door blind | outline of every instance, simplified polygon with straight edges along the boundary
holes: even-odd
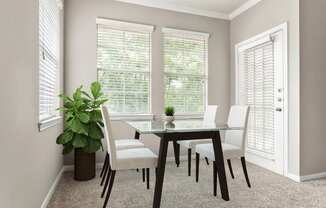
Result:
[[[150,82],[151,60],[151,31],[149,31],[138,29],[142,25],[135,27],[128,27],[128,25],[134,26],[132,23],[121,23],[114,21],[110,21],[111,24],[98,24],[97,45],[97,57],[98,79],[101,84],[102,84],[104,93],[108,96],[108,107],[112,113],[127,114],[141,114],[150,112]],[[127,24],[126,28],[121,26]]]
[[[46,120],[56,116],[57,114],[56,109],[59,103],[57,92],[58,94],[59,57],[60,43],[59,39],[60,33],[59,24],[60,20],[59,11],[60,13],[56,0],[40,0],[39,3],[39,117],[40,121]]]
[[[173,29],[164,29],[164,58],[165,90],[165,106],[174,106],[177,113],[201,113],[205,111],[207,91],[207,78],[208,56],[208,34],[199,34],[188,31],[177,31]]]
[[[274,94],[275,77],[274,66],[274,44],[272,40],[248,49],[240,53],[239,58],[239,65],[240,73],[239,82],[240,103],[250,105],[250,112],[248,124],[248,145],[248,149],[261,153],[270,157],[274,155],[275,150],[274,115],[275,111]]]

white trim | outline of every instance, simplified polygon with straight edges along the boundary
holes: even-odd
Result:
[[[300,176],[290,173],[288,173],[287,177],[292,180],[296,182],[302,182],[300,180]]]
[[[152,120],[154,119],[154,115],[152,114],[133,114],[135,115],[131,114],[110,114],[111,120],[114,121],[124,121],[141,120]]]
[[[51,127],[58,125],[60,123],[61,123],[62,116],[61,118],[61,116],[58,116],[44,120],[40,121],[38,125],[39,129],[40,132],[45,130]]]
[[[208,41],[210,34],[208,33],[193,31],[188,30],[174,29],[176,28],[163,27],[162,30],[163,33],[169,34],[174,36],[178,36],[185,37],[183,36],[190,37],[197,39],[204,40]]]
[[[318,173],[309,175],[305,175],[300,177],[300,182],[311,181],[311,180],[315,180],[323,178],[326,178],[326,172],[320,172],[322,173]]]
[[[231,20],[248,10],[263,0],[248,0],[247,2],[243,4],[238,8],[229,14],[229,20]]]
[[[146,32],[151,33],[154,31],[154,27],[153,25],[149,25],[134,23],[124,21],[120,21],[111,19],[101,18],[96,18],[96,24],[104,25],[109,27],[113,29],[129,31],[141,32],[142,33]]]
[[[174,3],[161,2],[149,0],[114,0],[116,1],[134,4],[150,7],[162,9],[179,12],[197,15],[215,18],[220,19],[229,20],[229,15],[224,13],[217,12],[206,10],[192,8],[188,7],[184,7],[173,4]]]
[[[41,208],[47,208],[48,205],[53,195],[60,180],[62,176],[65,171],[65,169],[66,168],[62,167],[55,179],[48,192],[46,195],[45,199],[44,200],[41,205]]]
[[[116,1],[133,4],[140,5],[148,7],[163,9],[172,11],[185,13],[202,16],[210,17],[214,18],[227,20],[231,20],[248,10],[263,0],[249,0],[236,9],[230,13],[227,13],[217,12],[209,10],[197,9],[189,7],[179,6],[172,3],[154,1],[150,0],[114,0]]]
[[[60,9],[58,10],[63,10],[64,6],[64,0],[56,0],[58,8]]]

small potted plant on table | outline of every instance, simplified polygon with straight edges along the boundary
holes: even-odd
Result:
[[[101,86],[97,81],[91,84],[91,95],[84,91],[83,92],[82,86],[75,91],[72,97],[61,95],[60,96],[64,103],[63,107],[58,109],[64,113],[65,122],[64,127],[64,132],[58,136],[56,142],[59,144],[63,145],[63,154],[67,154],[75,150],[75,168],[74,179],[82,181],[89,180],[95,177],[95,153],[102,148],[102,140],[104,137],[101,127],[103,127],[100,105],[104,104],[108,100],[103,97],[103,93],[101,91]]]
[[[167,123],[171,123],[175,120],[174,115],[175,112],[174,107],[170,106],[166,106],[168,107],[165,107],[165,120]]]

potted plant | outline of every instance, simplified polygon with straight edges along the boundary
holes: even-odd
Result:
[[[175,112],[174,107],[170,106],[166,106],[168,107],[165,107],[165,120],[167,123],[171,123],[173,122],[175,118],[174,119],[174,114]]]
[[[91,179],[95,177],[95,153],[102,148],[103,150],[102,141],[104,136],[101,127],[103,127],[102,117],[100,109],[100,105],[104,104],[108,100],[103,97],[101,86],[98,82],[91,83],[91,94],[83,91],[82,86],[75,90],[72,97],[61,94],[59,97],[63,100],[63,107],[58,109],[59,110],[64,113],[64,132],[57,137],[56,143],[63,145],[63,154],[67,154],[75,150],[75,168],[74,179],[83,181]]]

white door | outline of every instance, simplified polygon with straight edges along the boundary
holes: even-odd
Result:
[[[247,160],[280,174],[285,175],[287,170],[287,110],[287,35],[286,24],[282,25],[255,37],[241,43],[236,46],[237,67],[237,85],[236,89],[237,103],[249,105],[250,109],[247,138],[247,150],[246,154]]]

